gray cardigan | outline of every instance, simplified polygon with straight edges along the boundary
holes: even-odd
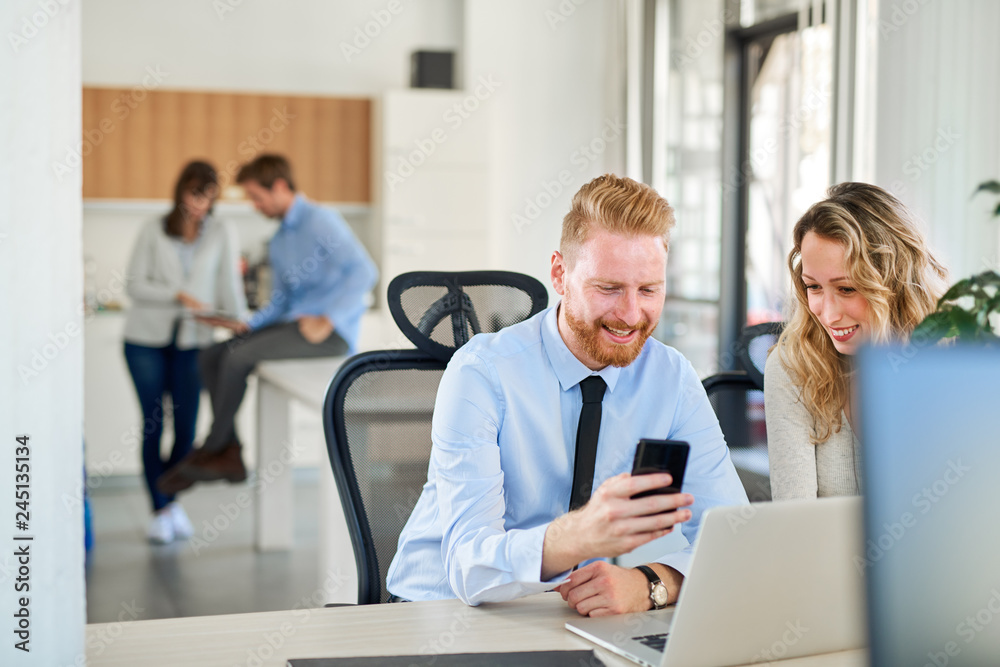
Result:
[[[177,292],[184,291],[217,310],[225,311],[241,318],[246,315],[246,302],[238,264],[239,247],[233,226],[209,216],[204,221],[199,240],[195,249],[190,273],[185,277],[179,252],[173,241],[163,230],[162,217],[149,221],[140,232],[127,271],[127,293],[131,300],[125,324],[124,337],[127,342],[160,348],[169,344],[174,324],[185,310],[176,299]],[[177,346],[182,349],[202,348],[213,342],[213,329],[188,317],[183,317],[178,331]]]
[[[794,384],[775,349],[768,357],[765,368],[764,387],[771,491],[773,500],[849,495],[858,495],[860,491],[860,445],[845,415],[841,415],[842,423],[840,431],[831,434],[828,440],[818,445],[810,444],[812,417],[799,399],[800,389]]]

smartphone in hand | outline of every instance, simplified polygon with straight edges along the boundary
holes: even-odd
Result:
[[[674,481],[669,486],[642,492],[631,497],[634,499],[656,494],[678,494],[681,490],[690,448],[689,442],[670,440],[642,439],[638,443],[631,474],[635,475],[668,472]]]

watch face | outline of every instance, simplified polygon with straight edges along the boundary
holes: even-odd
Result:
[[[668,592],[664,584],[661,582],[653,586],[651,597],[654,602],[657,606],[664,606],[668,603],[669,596]]]

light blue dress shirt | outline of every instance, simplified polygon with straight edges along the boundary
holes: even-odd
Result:
[[[469,604],[507,600],[551,589],[566,579],[565,572],[548,581],[540,580],[543,540],[549,523],[569,510],[577,426],[583,402],[579,382],[593,373],[569,351],[558,331],[555,306],[528,320],[493,334],[477,335],[456,352],[441,380],[434,410],[431,457],[426,485],[399,539],[398,551],[387,574],[388,591],[408,600],[459,598]],[[650,338],[637,359],[626,368],[607,367],[598,372],[608,386],[603,402],[594,488],[612,476],[630,471],[638,439],[645,437],[685,440],[692,445],[682,490],[693,495],[692,519],[681,525],[684,536],[693,544],[704,511],[712,506],[746,504],[748,499],[732,463],[716,417],[700,381],[690,363],[674,349]],[[657,559],[686,575],[692,553],[690,548]]]
[[[273,285],[270,300],[246,321],[250,329],[259,329],[272,324],[294,321],[305,315],[317,316],[324,315],[333,323],[336,331],[348,344],[351,352],[355,351],[362,316],[367,308],[366,297],[377,281],[377,270],[371,258],[338,212],[312,203],[298,194],[276,233],[269,242],[269,258],[273,271]]]

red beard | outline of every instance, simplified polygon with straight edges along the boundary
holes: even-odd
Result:
[[[648,321],[643,321],[634,326],[618,321],[603,320],[596,323],[590,323],[576,317],[569,306],[569,293],[567,292],[564,304],[566,322],[588,356],[600,364],[618,367],[625,367],[631,364],[641,352],[647,340],[656,328],[655,324],[651,325]],[[620,330],[636,330],[636,339],[626,344],[618,344],[608,340],[601,331],[604,326]]]

